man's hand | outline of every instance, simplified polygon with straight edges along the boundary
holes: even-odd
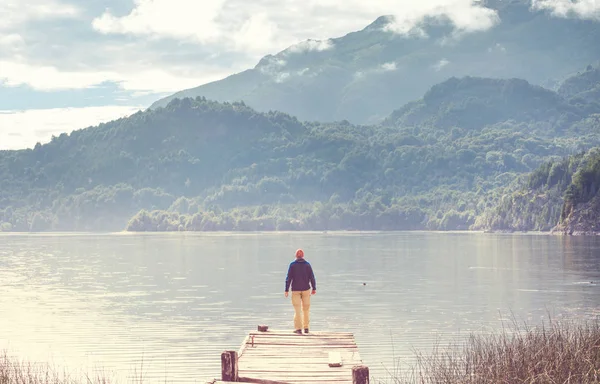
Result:
[[[312,290],[311,294],[314,295],[316,294],[316,290]]]
[[[288,294],[287,290],[284,294],[284,295],[287,299],[288,296]]]

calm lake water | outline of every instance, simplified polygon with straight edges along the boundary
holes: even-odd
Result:
[[[391,233],[150,234],[92,234],[0,235],[0,348],[25,360],[49,362],[72,373],[104,371],[106,376],[126,383],[142,372],[144,382],[204,382],[220,375],[220,353],[227,349],[237,350],[247,332],[264,323],[272,329],[292,329],[293,309],[290,300],[283,297],[285,273],[296,249],[302,246],[316,273],[318,292],[312,302],[312,330],[354,331],[362,357],[374,377],[386,377],[386,370],[393,370],[397,362],[412,362],[413,348],[427,353],[436,342],[455,341],[471,332],[495,331],[512,317],[536,325],[549,318],[594,319],[600,317],[600,238],[462,233],[397,232]]]

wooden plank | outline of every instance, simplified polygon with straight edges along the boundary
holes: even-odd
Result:
[[[344,338],[317,338],[313,336],[297,336],[294,338],[275,337],[269,338],[262,338],[258,336],[252,337],[251,335],[243,344],[247,345],[259,343],[302,343],[306,344],[325,343],[330,343],[349,344],[356,345],[356,341],[354,339]]]
[[[336,349],[332,348],[326,349],[317,349],[295,348],[293,349],[280,349],[275,351],[257,350],[246,350],[240,358],[244,361],[247,359],[266,358],[271,356],[283,359],[290,359],[295,362],[298,359],[314,359],[316,360],[321,359],[328,360],[329,352],[334,351],[339,351],[343,359],[350,358],[360,360],[360,356],[357,349],[354,351],[350,350]]]
[[[288,360],[277,362],[275,360],[277,356],[269,357],[249,360],[243,359],[239,361],[238,369],[243,369],[250,368],[267,364],[275,368],[280,367],[290,367],[296,365],[303,367],[309,366],[314,367],[319,366],[328,367],[330,362],[329,358],[294,360],[295,361]],[[355,358],[342,358],[341,361],[346,365],[362,365],[362,361]]]
[[[354,337],[354,333],[338,332],[326,332],[312,331],[309,333],[298,334],[291,330],[287,331],[272,331],[262,332],[252,331],[247,334],[254,335],[258,335],[266,337],[273,336],[291,337],[304,336],[310,336],[312,335],[320,337]]]
[[[342,365],[342,360],[341,355],[339,352],[335,351],[331,351],[330,353],[329,351],[329,361],[328,363],[329,367],[341,367]]]
[[[307,334],[297,334],[291,330],[289,331],[281,331],[277,332],[275,331],[259,332],[255,331],[249,332],[249,335],[268,337],[270,336],[291,337],[298,337],[302,336],[307,337],[311,336],[322,337],[328,337],[343,338],[345,337],[350,338],[354,337],[353,333],[338,332],[324,332],[312,331]]]
[[[353,367],[363,365],[353,334],[348,332],[315,332],[299,335],[289,331],[268,330],[264,332],[252,331],[248,333],[239,350],[237,362],[238,382],[272,384],[288,383],[301,384],[323,383],[328,384],[353,384]],[[215,384],[228,384],[216,380]]]
[[[330,381],[343,381],[348,380],[348,377],[352,377],[352,375],[348,376],[348,374],[340,375],[331,375],[313,374],[301,375],[295,374],[291,375],[279,374],[267,372],[253,372],[251,376],[241,376],[240,380],[251,382],[257,380],[267,380],[277,382],[284,382],[295,383],[301,380],[314,380],[315,382]],[[261,375],[259,376],[253,376],[255,375]]]
[[[238,357],[241,356],[248,342],[251,337],[250,334],[246,336],[239,350],[238,351]]]
[[[276,357],[272,357],[247,360],[243,359],[239,361],[238,369],[252,368],[258,366],[262,366],[266,364],[274,368],[281,367],[285,367],[289,368],[295,365],[302,367],[316,367],[321,366],[325,367],[329,366],[330,359],[326,358],[316,359],[312,359],[275,361]],[[361,365],[362,361],[355,358],[342,358],[341,360],[344,365]]]
[[[330,366],[327,362],[322,364],[318,364],[310,365],[308,364],[298,365],[299,368],[291,369],[289,365],[285,366],[282,365],[278,366],[268,365],[264,365],[243,366],[238,369],[238,373],[240,372],[257,371],[262,371],[267,370],[273,372],[300,372],[304,371],[317,372],[342,372],[351,371],[351,366],[345,365],[343,364],[335,366]]]

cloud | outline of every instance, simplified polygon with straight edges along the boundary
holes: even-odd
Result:
[[[396,62],[387,62],[378,66],[367,69],[362,71],[358,71],[354,73],[354,79],[362,79],[369,75],[385,73],[386,72],[396,71],[398,69]]]
[[[488,49],[488,52],[492,53],[493,52],[500,52],[505,53],[506,51],[506,47],[503,45],[499,43],[496,43],[493,47],[489,47]]]
[[[0,2],[0,27],[0,31],[6,31],[28,22],[58,18],[74,18],[80,14],[80,10],[76,6],[52,0],[29,0],[24,4],[18,1],[13,1],[9,0]]]
[[[327,38],[343,35],[357,29],[361,29],[381,15],[394,15],[394,23],[387,27],[399,33],[406,33],[414,28],[426,17],[447,18],[457,29],[467,31],[478,31],[487,29],[499,22],[496,12],[481,5],[477,0],[371,0],[367,2],[360,0],[258,0],[251,2],[244,0],[134,0],[134,7],[129,14],[118,16],[107,10],[93,21],[93,26],[97,31],[107,34],[126,34],[159,38],[187,39],[201,43],[218,43],[225,47],[239,47],[264,54],[273,53],[274,49],[280,50],[297,42],[307,40],[309,45],[299,45],[297,49],[329,49]]]
[[[482,5],[479,1],[465,0],[430,1],[424,1],[416,2],[404,12],[397,12],[392,14],[391,22],[385,28],[386,30],[406,35],[416,35],[422,37],[427,37],[421,26],[422,22],[428,18],[447,20],[453,25],[458,33],[464,33],[488,30],[500,22],[497,12]]]
[[[381,70],[384,71],[395,71],[397,68],[397,66],[395,62],[389,62],[381,65]]]
[[[600,20],[600,1],[596,0],[532,0],[532,8],[539,10],[550,10],[553,15],[561,17],[574,17],[586,19]]]
[[[234,47],[232,48],[250,53],[263,53],[268,52],[273,48],[272,44],[276,37],[278,26],[271,21],[266,13],[262,12],[251,16],[243,23],[240,29],[231,36],[231,41],[227,42],[226,46]]]
[[[22,36],[16,33],[12,33],[4,35],[0,35],[0,45],[4,48],[11,48],[20,47],[24,45],[24,40]]]
[[[105,71],[76,71],[62,70],[53,66],[37,66],[32,64],[6,61],[0,60],[0,85],[12,87],[25,84],[38,91],[43,91],[73,89],[83,89],[97,86],[107,83],[118,83],[122,89],[127,90],[146,92],[171,92],[180,90],[188,87],[192,84],[199,84],[219,79],[227,75],[229,72],[220,68],[202,67],[202,74],[195,71],[191,73],[174,73],[158,68],[146,68],[139,70],[135,68],[119,68],[119,70]]]
[[[66,108],[15,111],[0,111],[0,150],[32,148],[38,142],[45,143],[51,140],[52,135],[58,136],[62,133],[69,133],[75,130],[109,121],[130,115],[143,108],[136,106],[108,106],[104,107]]]
[[[201,1],[179,0],[134,0],[135,7],[127,16],[117,17],[107,10],[103,15],[93,20],[93,26],[98,32],[168,37],[187,39],[193,39],[199,42],[211,42],[219,35],[218,25],[215,20],[225,3],[225,0],[205,0]]]
[[[391,15],[387,29],[396,33],[416,34],[424,39],[423,22],[431,17],[450,21],[461,34],[491,28],[499,20],[496,12],[483,6],[484,1],[468,0],[257,0],[105,0],[100,2],[85,0],[32,0],[25,3],[9,0],[0,3],[0,87],[28,86],[37,91],[70,90],[83,90],[103,84],[112,84],[136,94],[145,93],[172,92],[217,80],[255,65],[261,57],[283,51],[294,52],[326,52],[335,48],[333,38],[361,29],[383,15]],[[565,14],[569,8],[578,15],[591,15],[598,9],[597,0],[587,0],[576,2],[553,0],[535,0],[534,6],[554,9]],[[267,70],[277,73],[280,81],[306,74],[274,67]]]
[[[279,73],[284,69],[287,64],[287,61],[279,57],[268,55],[261,60],[257,66],[257,69],[262,73],[268,75],[275,75]]]
[[[25,85],[39,91],[85,89],[103,84],[118,84],[122,89],[137,92],[170,92],[192,87],[222,78],[250,67],[264,55],[285,50],[292,53],[315,51],[322,52],[335,48],[331,38],[361,29],[383,14],[395,14],[394,28],[415,26],[427,15],[447,15],[460,29],[477,30],[492,23],[495,14],[471,0],[373,0],[366,2],[359,0],[224,0],[134,0],[130,3],[119,0],[103,0],[106,9],[98,8],[98,3],[81,0],[30,0],[25,7],[16,1],[0,2],[0,13],[8,15],[0,20],[0,56],[0,86],[10,87]],[[286,75],[277,75],[282,82]]]
[[[286,50],[286,52],[293,53],[302,53],[306,52],[315,51],[319,52],[328,50],[333,49],[334,45],[331,39],[323,40],[314,40],[310,39],[293,45]]]
[[[433,67],[435,71],[439,71],[445,67],[450,63],[446,58],[442,59],[434,65],[433,66]]]

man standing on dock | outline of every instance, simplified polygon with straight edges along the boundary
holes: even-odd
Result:
[[[310,316],[309,312],[310,306],[310,296],[316,294],[316,283],[314,274],[311,265],[304,258],[304,253],[302,249],[296,250],[296,260],[290,263],[287,274],[285,284],[285,295],[286,299],[291,285],[292,290],[292,302],[295,311],[294,318],[295,333],[302,334],[302,327],[304,327],[304,332],[309,334],[309,324]]]

